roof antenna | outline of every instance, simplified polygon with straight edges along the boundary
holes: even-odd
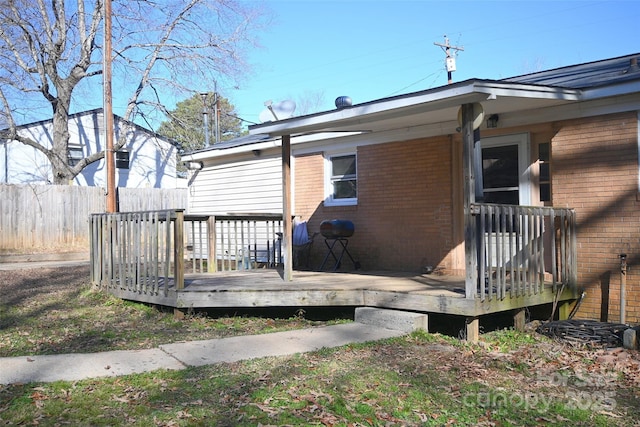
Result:
[[[452,79],[452,72],[456,71],[455,56],[451,54],[451,49],[458,51],[464,51],[464,47],[451,46],[449,40],[445,34],[445,44],[434,42],[434,45],[440,46],[446,54],[446,58],[445,63],[448,76],[448,84],[452,84],[453,80]]]
[[[272,105],[273,104],[271,100],[267,100],[264,104],[271,113],[276,120],[276,121],[280,119],[278,117],[276,114]]]

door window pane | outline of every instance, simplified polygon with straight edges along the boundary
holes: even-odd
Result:
[[[488,203],[511,204],[519,204],[519,178],[518,145],[506,145],[508,146],[490,147],[482,149],[484,201]]]

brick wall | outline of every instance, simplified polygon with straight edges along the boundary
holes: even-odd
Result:
[[[309,220],[309,231],[318,231],[321,220],[339,218],[355,221],[356,231],[349,244],[350,250],[366,270],[386,270],[419,271],[426,265],[442,268],[447,273],[452,266],[451,250],[461,243],[453,238],[452,182],[451,143],[448,136],[418,140],[358,147],[358,206],[324,207],[323,202],[323,153],[296,157],[294,184],[296,213]],[[532,139],[552,142],[552,178],[553,206],[574,208],[577,214],[578,230],[578,284],[587,292],[576,317],[618,322],[620,314],[620,253],[628,254],[626,322],[640,324],[640,197],[638,191],[638,124],[635,112],[546,124],[532,134]],[[322,237],[318,235],[313,251],[318,266],[326,251]]]
[[[552,170],[553,206],[575,208],[577,216],[578,268],[578,283],[586,290],[586,296],[579,309],[577,317],[616,322],[620,320],[620,265],[619,254],[628,253],[630,269],[626,276],[627,290],[626,321],[634,323],[640,322],[640,217],[638,197],[638,172],[637,117],[635,113],[613,115],[563,122],[557,126],[558,131],[552,140]]]
[[[348,219],[354,222],[356,230],[349,242],[349,249],[365,270],[391,270],[419,272],[426,265],[446,269],[450,268],[449,250],[456,245],[452,239],[451,143],[448,137],[426,139],[358,147],[357,153],[358,183],[358,206],[328,207],[323,206],[323,162],[322,153],[296,157],[295,164],[295,213],[310,221],[309,232],[318,231],[320,222],[327,219]],[[321,262],[326,250],[322,237],[318,236],[314,245],[315,262]]]

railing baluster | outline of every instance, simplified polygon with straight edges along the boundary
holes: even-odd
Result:
[[[171,256],[172,242],[174,245],[178,243],[171,239],[172,234],[171,221],[171,216],[168,210],[165,220],[165,230],[164,237],[165,241],[164,248],[165,246],[164,261],[164,278],[163,282],[164,294],[166,297],[168,294],[168,279],[170,276],[170,269],[172,257]],[[180,261],[174,257],[173,258],[174,265]],[[174,274],[174,283],[177,279]],[[175,283],[177,288],[178,283]],[[178,252],[174,250],[174,253]],[[160,227],[160,224],[157,225]]]
[[[235,269],[238,270],[239,268],[239,259],[241,256],[238,240],[238,221],[234,221],[234,227],[233,240],[234,244],[233,246],[233,250],[235,261]]]
[[[541,209],[537,209],[538,222],[539,226],[539,234],[538,238],[539,256],[538,254],[539,260],[538,272],[539,282],[539,290],[541,293],[544,289],[544,281],[545,265],[544,256],[545,252],[544,247],[544,234],[545,230],[544,221],[544,217]]]
[[[270,267],[275,264],[275,245],[272,245],[272,243],[267,237],[266,241],[266,245],[267,251],[266,257],[267,265]],[[266,221],[265,225],[266,231],[266,236],[269,236],[270,232],[275,232],[275,230],[270,230],[270,222]]]
[[[477,296],[482,300],[495,297],[503,300],[508,294],[511,298],[536,295],[544,291],[547,283],[555,292],[560,284],[576,285],[577,267],[575,263],[575,214],[571,209],[487,204],[475,204],[472,213],[477,216],[478,262],[479,282]],[[552,279],[545,283],[547,275]],[[510,286],[509,293],[506,286]]]
[[[258,240],[257,233],[257,220],[256,222],[255,220],[251,222],[253,230],[253,268],[257,268],[258,264],[257,253],[257,244]]]
[[[508,257],[510,280],[510,288],[509,292],[512,299],[516,294],[516,279],[515,273],[516,269],[514,263],[514,258],[517,250],[514,246],[514,232],[513,227],[514,223],[513,206],[507,206],[506,219],[507,230],[508,238]]]
[[[485,301],[487,270],[487,247],[488,243],[487,226],[487,206],[483,205],[480,208],[480,229],[476,237],[480,240],[479,249],[479,260],[480,258],[479,266],[480,266],[478,274],[480,300]]]
[[[220,234],[219,232],[220,238],[220,254],[222,271],[227,271],[226,267],[225,242],[225,235],[226,235],[224,226],[225,222],[224,221],[220,221]]]
[[[177,210],[175,214],[173,230],[173,258],[174,266],[173,271],[174,285],[176,291],[184,289],[184,272],[185,268],[184,251],[184,212],[181,210]],[[171,237],[171,212],[167,211],[168,236]],[[167,279],[168,275],[165,278],[165,298],[169,293],[169,288]],[[167,245],[168,248],[171,245]]]
[[[158,222],[158,214],[156,213],[151,214],[153,215],[149,215],[149,220],[145,223],[147,223],[147,229],[150,230],[152,238],[151,253],[151,276],[153,281],[152,286],[154,296],[159,292],[159,257],[160,243],[158,229],[156,225]]]
[[[198,221],[199,226],[198,229],[199,229],[200,255],[199,259],[200,261],[200,272],[203,273],[205,272],[205,255],[206,253],[205,248],[205,244],[206,240],[204,238],[207,234],[206,222],[202,220]]]
[[[532,245],[530,254],[531,262],[531,278],[532,288],[533,294],[538,294],[538,229],[537,218],[535,213],[535,209],[529,208],[529,213],[531,220],[531,245]]]
[[[506,277],[506,252],[507,250],[505,242],[506,240],[505,236],[506,236],[505,210],[503,206],[499,206],[497,209],[498,214],[497,219],[499,222],[498,226],[499,228],[498,236],[500,240],[498,249],[499,257],[497,261],[497,267],[499,270],[499,279],[497,285],[496,294],[499,299],[503,299],[506,293],[505,285]]]
[[[565,281],[567,276],[567,266],[566,259],[567,261],[566,246],[567,241],[566,236],[566,217],[563,211],[561,218],[560,225],[561,236],[560,247],[562,263],[562,280]]]

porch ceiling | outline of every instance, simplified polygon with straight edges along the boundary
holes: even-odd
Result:
[[[336,110],[251,126],[249,129],[251,134],[267,134],[273,136],[306,134],[320,132],[377,132],[421,126],[442,124],[456,121],[459,107],[464,104],[477,102],[482,104],[486,115],[531,110],[574,102],[580,99],[581,93],[577,90],[535,85],[518,84],[483,80],[471,80],[451,85],[391,98],[387,98]]]

